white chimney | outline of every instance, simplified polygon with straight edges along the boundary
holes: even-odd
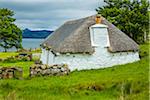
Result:
[[[91,26],[90,29],[90,33],[91,43],[93,47],[106,47],[110,46],[108,32],[107,28],[109,27],[103,24],[101,24],[101,17],[97,17],[99,18],[96,18],[96,24]]]

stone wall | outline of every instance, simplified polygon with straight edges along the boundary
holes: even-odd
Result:
[[[0,68],[0,79],[10,79],[11,78],[22,79],[22,77],[23,73],[22,68],[16,67],[4,67]]]
[[[57,65],[53,65],[49,66],[49,65],[36,64],[31,67],[30,68],[30,77],[39,76],[56,76],[69,74],[70,71],[67,65],[65,64]]]

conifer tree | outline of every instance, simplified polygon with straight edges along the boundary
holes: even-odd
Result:
[[[14,24],[15,20],[12,16],[14,15],[14,12],[6,8],[1,8],[0,11],[0,47],[4,48],[4,50],[6,53],[8,48],[9,49],[13,47],[15,47],[17,49],[22,48],[22,43],[21,45],[22,41],[22,31]]]
[[[98,14],[100,14],[115,25],[116,26],[130,37],[138,43],[142,43],[145,42],[146,37],[149,33],[148,34],[149,23],[149,19],[148,12],[149,2],[146,0],[105,0],[103,1],[107,4],[106,5],[102,7],[98,7],[96,10]]]

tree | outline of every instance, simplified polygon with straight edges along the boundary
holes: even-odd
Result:
[[[100,14],[105,17],[105,18],[111,22],[121,30],[138,43],[143,43],[145,39],[145,32],[147,36],[148,35],[149,21],[148,10],[149,2],[146,0],[105,0],[103,1],[107,4],[106,5],[102,7],[98,7],[96,10],[98,14]]]
[[[6,53],[8,48],[9,49],[13,47],[15,47],[17,49],[22,48],[22,31],[14,24],[15,20],[15,19],[11,17],[14,15],[14,12],[10,10],[5,8],[1,8],[0,11],[0,47],[4,48],[4,50]]]

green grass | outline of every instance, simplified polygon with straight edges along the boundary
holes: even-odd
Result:
[[[5,62],[7,63],[0,63],[0,67],[4,67],[2,66],[9,67],[13,67],[11,66],[18,67],[22,67],[23,69],[23,76],[24,78],[28,77],[29,73],[29,67],[33,64],[35,63],[32,61],[28,61],[27,62],[23,62],[9,63]]]
[[[142,57],[140,61],[123,65],[118,65],[110,68],[94,70],[80,71],[75,71],[70,74],[71,75],[65,76],[41,77],[31,78],[28,77],[28,71],[29,67],[34,63],[32,62],[28,62],[6,63],[0,63],[0,66],[12,66],[10,65],[22,66],[24,70],[24,79],[22,80],[9,79],[7,80],[0,80],[0,100],[6,99],[27,100],[81,100],[121,100],[121,97],[125,96],[125,100],[148,100],[149,92],[148,88],[149,88],[148,74],[149,70],[149,45],[148,43],[140,46],[140,53]],[[124,86],[124,91],[123,89],[124,94],[122,94],[122,86]]]
[[[0,59],[5,59],[5,58],[18,55],[20,53],[21,53],[23,52],[0,52]],[[25,51],[23,53],[41,53],[41,49],[35,49],[37,50]]]
[[[0,59],[4,59],[8,57],[17,55],[19,53],[13,52],[0,52]]]

